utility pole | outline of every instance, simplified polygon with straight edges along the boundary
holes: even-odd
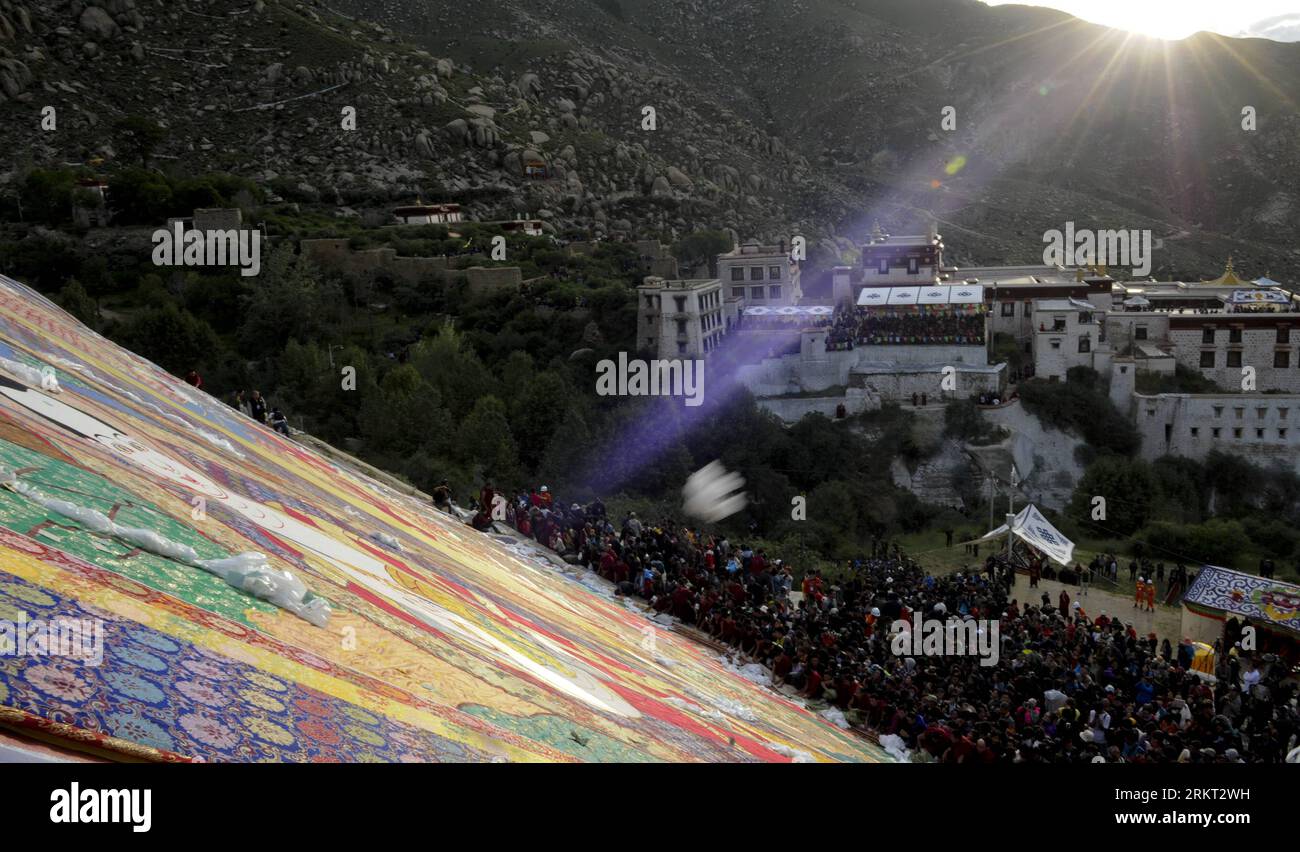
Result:
[[[1013,528],[1015,515],[1014,508],[1014,492],[1017,482],[1017,474],[1014,463],[1012,461],[1010,476],[1010,485],[1008,493],[1007,535],[1007,558],[1009,563],[1012,554],[1013,540]]]
[[[1008,494],[1009,504],[1008,513],[1015,515],[1014,502],[1014,491],[1018,483],[1018,475],[1013,461],[1010,473],[1010,486]]]
[[[994,477],[990,470],[987,475],[989,487],[989,525],[988,529],[992,532],[994,520]]]

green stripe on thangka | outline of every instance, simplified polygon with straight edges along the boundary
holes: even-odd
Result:
[[[31,537],[92,564],[199,607],[252,627],[247,611],[276,612],[276,607],[237,589],[209,572],[138,550],[112,538],[90,532],[71,519],[49,511],[34,502],[7,489],[0,489],[0,526]],[[52,496],[111,515],[121,525],[151,529],[165,538],[190,546],[203,558],[221,558],[232,554],[148,503],[95,474],[0,439],[0,466],[12,471],[22,471],[20,478]]]

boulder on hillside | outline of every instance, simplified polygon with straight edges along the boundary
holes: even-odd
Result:
[[[82,13],[79,19],[80,28],[91,35],[101,39],[110,39],[120,35],[121,29],[114,19],[102,8],[94,7],[87,7]]]

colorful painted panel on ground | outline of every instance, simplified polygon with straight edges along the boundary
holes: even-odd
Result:
[[[1209,565],[1202,568],[1184,599],[1184,603],[1194,608],[1199,607],[1223,611],[1227,613],[1280,627],[1295,633],[1300,633],[1300,586],[1282,581],[1246,574],[1228,569]]]
[[[652,625],[644,616],[432,510],[425,503],[330,462],[99,337],[26,288],[0,276],[0,469],[49,498],[95,510],[122,527],[149,530],[210,560],[256,550],[330,601],[333,615],[321,628],[187,564],[157,555],[9,489],[0,489],[0,623],[92,622],[102,626],[102,660],[35,653],[0,655],[0,723],[135,758],[218,761],[691,761],[886,760],[884,753],[769,690],[727,671],[714,651]],[[34,378],[52,369],[58,387]]]

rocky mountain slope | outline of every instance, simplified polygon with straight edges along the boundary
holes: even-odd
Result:
[[[128,160],[113,125],[126,116],[145,116],[169,131],[151,158],[154,167],[228,170],[285,190],[286,197],[356,207],[415,198],[462,201],[475,219],[530,214],[599,234],[686,233],[698,227],[730,226],[744,233],[799,227],[793,200],[800,191],[852,200],[795,152],[747,119],[701,99],[683,82],[629,56],[608,56],[577,49],[559,51],[529,70],[501,71],[419,49],[377,24],[344,17],[326,6],[232,0],[162,4],[131,0],[40,4],[0,0],[0,88],[4,93],[0,164],[10,181],[26,166],[105,159],[107,169]],[[525,164],[534,159],[547,164],[546,180],[525,179]],[[644,130],[642,105],[657,107],[659,129]],[[57,130],[40,130],[45,107],[55,108]],[[342,127],[346,107],[356,109],[356,130]]]
[[[1165,43],[1095,26],[1049,9],[1015,6],[989,7],[975,0],[492,0],[475,3],[472,16],[459,0],[338,0],[344,9],[361,10],[432,49],[514,68],[544,65],[555,53],[575,47],[613,57],[634,57],[685,83],[699,98],[724,104],[809,160],[815,172],[853,199],[846,210],[840,193],[814,190],[799,197],[812,217],[829,219],[846,233],[860,234],[878,217],[897,231],[935,215],[958,262],[1032,261],[1042,253],[1041,233],[1072,219],[1081,227],[1149,228],[1165,243],[1156,260],[1157,272],[1187,276],[1217,273],[1226,254],[1234,251],[1249,273],[1296,274],[1300,259],[1290,246],[1289,223],[1300,200],[1300,114],[1294,94],[1300,75],[1300,45],[1200,35],[1182,42]],[[956,109],[956,130],[946,132],[939,123],[945,105]],[[1242,130],[1242,108],[1255,109],[1257,130]]]
[[[160,167],[221,168],[288,187],[299,197],[358,208],[414,196],[460,199],[479,218],[532,212],[556,226],[608,234],[724,227],[770,239],[798,228],[817,237],[861,237],[875,218],[897,233],[937,217],[956,263],[1026,262],[1042,256],[1041,232],[1073,219],[1079,227],[1150,228],[1160,240],[1155,273],[1191,277],[1215,274],[1229,252],[1247,274],[1300,275],[1289,227],[1300,199],[1299,45],[1204,35],[1170,45],[1092,26],[1051,10],[952,0],[335,0],[328,4],[237,0],[49,2],[0,0],[0,145],[3,170],[118,153],[112,124],[124,115],[145,114],[170,129],[154,163]],[[39,131],[43,106],[58,109],[58,131]],[[529,159],[547,163],[547,181],[523,176]],[[357,130],[339,127],[344,106],[357,108]],[[1257,130],[1241,129],[1245,106],[1255,109]],[[956,109],[954,131],[940,127],[945,106]],[[657,129],[644,129],[645,107],[654,107]]]

